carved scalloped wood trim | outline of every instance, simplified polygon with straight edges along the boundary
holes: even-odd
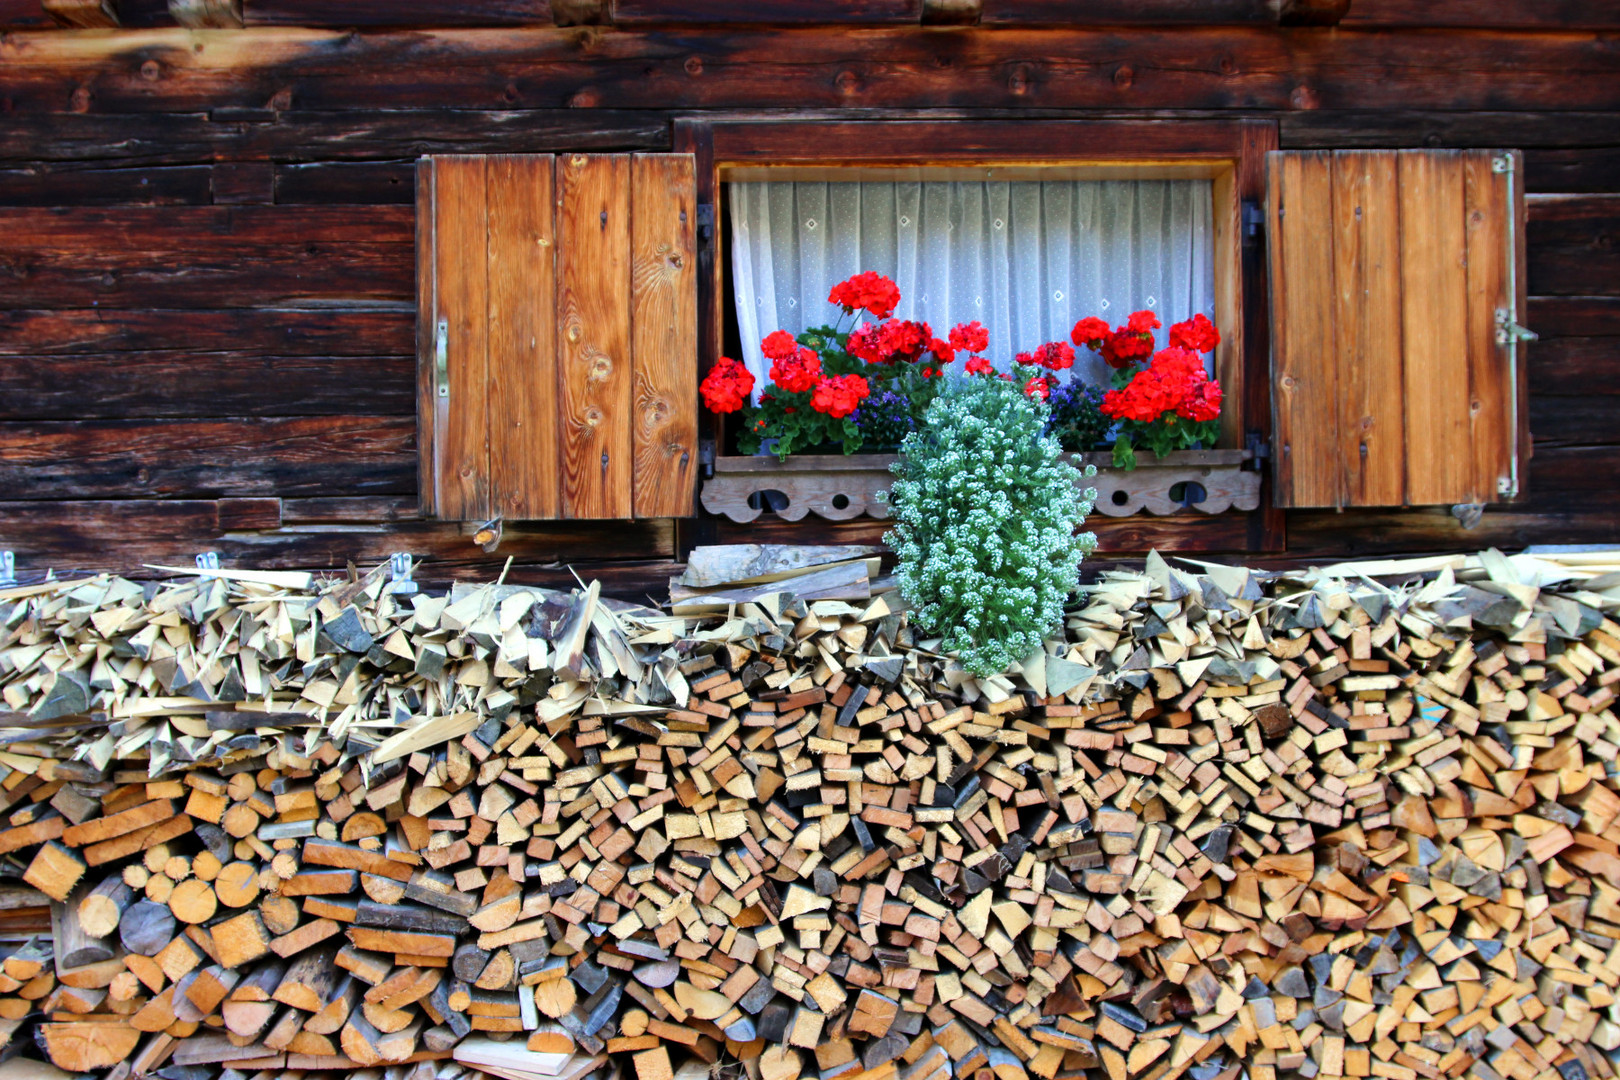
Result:
[[[705,510],[739,523],[754,521],[764,511],[749,501],[760,492],[778,492],[786,501],[777,516],[794,522],[810,514],[838,522],[864,515],[883,520],[889,516],[889,507],[879,496],[890,488],[894,455],[875,455],[801,456],[782,463],[771,457],[722,457],[715,464],[715,475],[704,483],[700,500]],[[1097,489],[1096,513],[1115,518],[1143,512],[1162,516],[1190,508],[1210,515],[1233,509],[1252,511],[1259,507],[1261,474],[1241,468],[1249,453],[1239,450],[1174,452],[1158,462],[1149,457],[1133,471],[1112,469],[1107,454],[1070,455],[1076,465],[1096,464],[1100,471],[1086,483]],[[1170,497],[1171,488],[1188,481],[1204,488],[1204,499],[1190,504]]]

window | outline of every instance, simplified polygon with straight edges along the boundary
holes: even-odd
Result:
[[[1092,314],[1119,324],[1131,310],[1150,309],[1166,327],[1198,313],[1215,318],[1213,182],[1206,179],[1077,179],[1060,167],[1046,170],[940,169],[893,170],[884,179],[790,179],[795,170],[738,170],[727,185],[730,269],[741,355],[763,388],[767,368],[759,339],[778,327],[795,333],[834,321],[839,312],[826,300],[831,285],[865,269],[893,278],[903,295],[898,317],[928,322],[940,335],[951,325],[977,320],[991,333],[987,356],[1001,361],[1050,341],[1067,341],[1075,322]],[[1091,383],[1107,383],[1108,369],[1095,354],[1082,350],[1075,375]]]

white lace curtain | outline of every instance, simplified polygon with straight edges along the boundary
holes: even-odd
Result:
[[[1161,347],[1168,326],[1199,312],[1214,317],[1212,195],[1209,181],[925,182],[746,182],[729,184],[733,276],[743,358],[762,389],[768,368],[760,350],[761,337],[780,327],[796,334],[810,326],[831,324],[841,312],[826,301],[833,284],[867,269],[892,277],[903,293],[898,317],[927,321],[941,339],[955,323],[978,320],[990,331],[989,357],[1004,369],[1014,354],[1050,341],[1066,341],[1076,320],[1095,314],[1118,326],[1131,311],[1147,308],[1159,314]],[[1087,381],[1105,382],[1109,371],[1089,350],[1078,350],[1077,367]]]

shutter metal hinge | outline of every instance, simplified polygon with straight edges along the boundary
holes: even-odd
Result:
[[[1470,530],[1478,526],[1485,510],[1484,504],[1478,503],[1455,504],[1450,511],[1464,530]]]
[[[1248,455],[1248,463],[1254,471],[1260,471],[1260,463],[1270,458],[1270,448],[1269,443],[1258,431],[1251,431],[1246,434],[1245,441],[1245,449]]]
[[[441,398],[449,398],[448,357],[448,319],[441,319],[437,322],[435,338],[435,381],[437,396]]]
[[[207,551],[196,554],[194,558],[195,565],[200,571],[220,570],[220,559],[217,551]]]
[[[711,203],[703,203],[696,206],[696,223],[697,237],[700,243],[707,244],[712,241],[715,223],[715,206]]]
[[[1504,154],[1493,157],[1492,162],[1492,172],[1497,174],[1514,173],[1514,160],[1511,154]]]
[[[1259,243],[1263,235],[1265,222],[1265,213],[1257,200],[1244,200],[1242,204],[1242,216],[1243,242],[1245,246],[1251,246]]]
[[[16,585],[16,565],[14,551],[10,550],[0,551],[0,586]]]
[[[1507,308],[1498,308],[1495,312],[1495,339],[1498,344],[1515,344],[1521,341],[1537,341],[1538,335],[1515,321],[1511,310]]]
[[[714,439],[701,439],[699,442],[698,457],[702,479],[710,479],[714,475],[715,449]]]

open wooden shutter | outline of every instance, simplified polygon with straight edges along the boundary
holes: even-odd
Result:
[[[418,170],[419,339],[419,431],[423,512],[445,519],[615,519],[688,516],[694,512],[697,424],[695,161],[689,154],[441,155],[421,159]]]
[[[1517,497],[1520,456],[1528,456],[1524,371],[1517,349],[1518,320],[1524,308],[1523,207],[1519,154],[1506,151],[1276,151],[1268,154],[1268,239],[1271,275],[1276,502],[1287,507],[1383,506],[1487,503]]]

